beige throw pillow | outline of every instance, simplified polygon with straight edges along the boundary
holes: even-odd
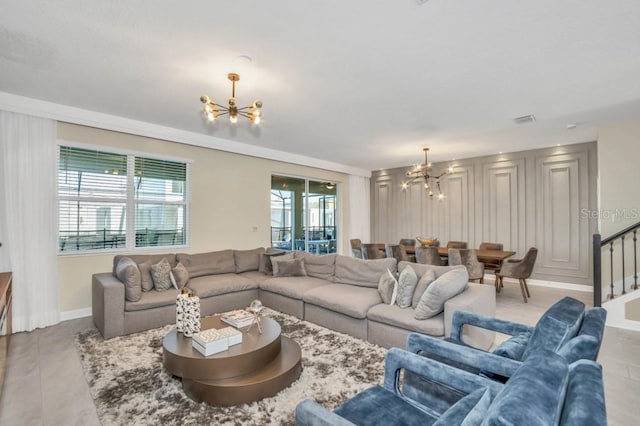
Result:
[[[271,252],[267,251],[266,253],[261,253],[260,256],[259,272],[263,273],[267,275],[273,275],[273,267],[271,261],[272,257],[282,256],[286,254],[286,252]]]
[[[289,252],[279,256],[273,257],[272,255],[271,260],[273,275],[276,276],[278,275],[278,263],[280,262],[294,260],[294,254],[293,252]]]
[[[436,278],[435,272],[434,270],[430,270],[425,272],[419,280],[413,293],[411,307],[415,310],[421,298],[424,293],[428,287]]]
[[[389,269],[381,275],[378,284],[378,291],[384,304],[393,305],[396,301],[397,294],[398,288],[398,282]]]
[[[409,308],[412,304],[412,298],[418,282],[417,274],[411,266],[408,266],[403,269],[398,278],[397,293],[396,303],[401,308]]]
[[[303,259],[293,259],[289,260],[277,261],[277,272],[274,267],[274,277],[282,277],[303,276],[307,276],[305,264]]]
[[[153,290],[154,286],[152,277],[151,272],[152,260],[148,260],[137,265],[140,271],[142,291],[144,292]]]
[[[422,296],[415,310],[415,319],[421,320],[430,318],[438,314],[443,311],[445,302],[465,290],[468,285],[469,276],[465,267],[461,265],[453,268],[448,272],[442,275],[430,284]]]
[[[125,300],[135,302],[140,300],[142,291],[140,273],[138,267],[134,261],[126,256],[118,260],[116,267],[116,277],[125,285]]]
[[[179,262],[171,271],[172,283],[177,290],[181,289],[186,285],[189,280],[189,275],[188,271],[184,265]]]
[[[167,290],[172,287],[171,276],[171,267],[168,261],[164,257],[161,261],[156,264],[151,266],[151,273],[153,280],[154,286],[156,291],[163,291]]]

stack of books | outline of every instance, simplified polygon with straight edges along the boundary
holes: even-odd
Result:
[[[221,320],[226,323],[232,326],[237,328],[241,328],[249,326],[254,322],[254,314],[249,312],[245,310],[236,310],[228,312],[221,314]]]
[[[222,329],[212,329],[204,330],[192,337],[192,347],[205,356],[212,355],[227,350],[229,346],[233,346],[242,342],[242,333],[231,327],[226,327]]]

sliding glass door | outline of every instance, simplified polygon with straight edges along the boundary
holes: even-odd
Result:
[[[271,185],[271,247],[287,250],[300,250],[318,254],[336,253],[337,248],[337,239],[338,235],[337,222],[337,183],[317,181],[306,178],[273,175]]]

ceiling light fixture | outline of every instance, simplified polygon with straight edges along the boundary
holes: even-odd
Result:
[[[451,166],[444,172],[438,175],[433,175],[429,173],[431,170],[431,164],[428,160],[428,154],[429,148],[425,147],[423,150],[425,154],[425,162],[422,164],[417,164],[413,169],[406,172],[406,176],[410,179],[402,183],[402,189],[407,189],[409,184],[415,180],[420,178],[424,179],[424,187],[428,192],[429,197],[433,197],[434,193],[433,192],[434,184],[438,191],[438,199],[440,200],[444,199],[444,195],[441,190],[440,183],[440,178],[448,173],[453,172],[453,167]]]
[[[239,116],[245,117],[255,124],[260,124],[262,116],[262,102],[258,100],[254,101],[251,105],[239,108],[236,104],[235,93],[235,84],[240,78],[239,74],[235,73],[229,73],[228,78],[232,83],[232,94],[228,101],[228,107],[218,104],[206,95],[200,96],[200,101],[204,104],[203,109],[203,114],[208,121],[213,122],[217,117],[228,114],[231,123],[237,123]]]

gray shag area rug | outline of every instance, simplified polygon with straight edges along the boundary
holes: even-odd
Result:
[[[303,372],[298,380],[275,396],[257,402],[231,407],[214,407],[191,400],[183,392],[180,379],[164,371],[162,363],[162,341],[173,325],[105,341],[96,329],[79,333],[75,339],[85,375],[102,425],[172,425],[294,425],[296,404],[306,398],[313,398],[326,408],[333,408],[360,391],[383,380],[385,349],[353,337],[327,329],[291,316],[268,310],[267,314],[281,324],[283,334],[295,340],[301,346],[303,361]]]

